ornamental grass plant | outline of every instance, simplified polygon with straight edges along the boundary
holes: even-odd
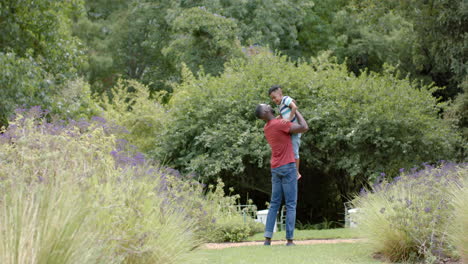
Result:
[[[99,235],[94,228],[95,219],[90,207],[87,205],[90,201],[80,194],[76,187],[77,182],[69,180],[58,183],[39,184],[35,183],[15,183],[1,188],[0,203],[0,262],[5,264],[22,263],[97,263],[102,254],[103,246],[96,243]]]
[[[354,201],[354,206],[360,210],[355,220],[363,237],[367,238],[369,244],[375,253],[379,253],[392,262],[423,260],[427,263],[436,263],[448,258],[457,257],[450,239],[449,232],[449,227],[453,225],[453,219],[459,217],[462,212],[466,213],[466,207],[454,211],[453,197],[453,187],[461,185],[461,179],[466,178],[468,173],[467,164],[443,163],[437,167],[426,164],[424,169],[420,170],[414,169],[410,172],[401,171],[401,175],[389,182],[385,180],[375,185],[368,191],[363,191]]]
[[[166,179],[175,173],[166,168],[151,165],[139,154],[115,138],[111,131],[122,128],[109,125],[105,120],[97,118],[92,122],[83,121],[47,122],[43,116],[47,113],[37,107],[29,111],[19,111],[8,127],[0,135],[0,264],[29,263],[184,263],[191,250],[201,243],[195,236],[195,219],[188,216],[186,210],[171,199],[175,187],[166,184]],[[184,199],[190,199],[190,194],[186,192]]]
[[[451,187],[453,198],[454,213],[454,217],[453,224],[449,230],[449,236],[457,249],[459,255],[462,260],[462,263],[468,263],[468,188],[465,187],[468,186],[468,176],[465,172],[463,179],[462,184],[453,184]]]

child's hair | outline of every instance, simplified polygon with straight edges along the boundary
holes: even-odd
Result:
[[[269,96],[272,92],[278,91],[277,90],[281,89],[281,86],[279,85],[272,85],[268,92]]]

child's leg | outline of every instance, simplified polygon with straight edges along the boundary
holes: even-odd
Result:
[[[300,159],[295,159],[297,171],[297,178],[298,180],[302,177],[300,173],[299,174],[299,169]]]
[[[300,134],[292,134],[291,137],[293,148],[295,159],[297,171],[297,179],[299,179],[302,177],[300,173],[299,172],[299,165],[300,161],[299,156],[300,136]]]

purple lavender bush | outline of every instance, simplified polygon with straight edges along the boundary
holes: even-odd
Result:
[[[399,176],[390,181],[384,180],[372,186],[371,190],[363,191],[354,201],[354,206],[360,210],[355,219],[362,235],[367,238],[374,251],[381,254],[393,262],[423,260],[427,263],[439,263],[448,258],[456,258],[456,253],[450,239],[448,232],[454,218],[453,196],[451,190],[455,185],[462,189],[462,179],[468,177],[468,167],[466,163],[458,164],[443,162],[436,167],[423,163],[424,169],[419,170],[415,169],[409,172],[402,170]]]

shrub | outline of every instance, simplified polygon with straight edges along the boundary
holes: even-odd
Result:
[[[164,117],[167,113],[160,103],[161,98],[164,94],[155,95],[155,99],[150,98],[149,88],[139,82],[130,80],[128,81],[120,79],[111,90],[110,94],[105,94],[100,98],[99,103],[102,108],[102,114],[105,119],[128,129],[128,133],[119,135],[136,145],[140,151],[147,152],[154,149],[154,145],[161,139],[158,136],[159,132],[165,124]]]
[[[168,199],[174,188],[165,184],[167,170],[150,164],[140,155],[118,144],[111,132],[116,129],[98,117],[92,122],[49,123],[39,117],[45,113],[39,107],[30,111],[18,113],[17,117],[0,136],[0,210],[1,214],[0,229],[0,263],[172,263],[183,262],[188,253],[200,243],[195,236],[195,221],[186,214],[183,207]],[[186,200],[191,197],[186,193]]]
[[[32,57],[24,58],[17,57],[15,53],[6,53],[0,52],[0,65],[3,65],[0,69],[0,87],[2,91],[0,94],[0,127],[7,124],[8,118],[13,114],[15,109],[24,105],[28,106],[39,105],[46,107],[50,106],[51,102],[50,94],[56,88],[53,80],[53,76],[40,67],[36,61]]]
[[[58,114],[61,118],[80,119],[82,118],[87,119],[98,114],[99,114],[97,104],[92,98],[90,85],[82,79],[78,77],[78,79],[69,80],[67,81],[57,89],[57,93],[52,96],[52,113]]]
[[[392,261],[404,261],[422,258],[429,262],[433,262],[453,255],[451,243],[447,233],[454,216],[454,212],[450,190],[452,185],[460,180],[460,176],[466,177],[468,170],[465,164],[456,165],[444,162],[440,167],[434,168],[429,165],[423,170],[418,171],[414,170],[410,173],[403,173],[391,182],[384,181],[379,184],[374,185],[370,192],[364,192],[354,200],[354,206],[360,209],[356,217],[358,226],[364,237],[368,239],[375,252],[379,252]]]
[[[8,118],[13,114],[15,109],[22,107],[29,108],[36,105],[39,105],[44,108],[51,109],[52,113],[60,115],[63,118],[88,118],[98,113],[95,103],[91,98],[91,94],[89,85],[81,79],[65,79],[59,82],[55,79],[55,76],[49,73],[35,60],[31,57],[23,58],[17,56],[13,53],[4,53],[0,52],[0,85],[2,92],[0,95],[0,127],[7,124]]]
[[[263,225],[255,222],[251,217],[249,213],[244,209],[241,210],[237,205],[240,197],[239,195],[226,195],[224,191],[224,184],[221,179],[218,178],[216,186],[214,185],[209,185],[205,198],[204,213],[209,216],[210,221],[198,224],[203,227],[203,232],[200,233],[207,242],[236,242],[245,240],[247,237],[259,232],[263,231]],[[234,192],[234,188],[230,188],[230,192]],[[252,210],[256,211],[256,207],[254,205]]]
[[[210,232],[204,233],[207,242],[236,242],[245,241],[248,237],[253,235],[264,231],[264,224],[256,222],[251,218],[247,216],[242,216],[237,214],[235,215],[223,215],[219,216],[211,229]]]
[[[216,234],[214,241],[219,242],[237,242],[245,240],[248,237],[252,235],[252,233],[249,225],[245,223],[242,217],[230,216],[219,218],[217,221],[215,234]]]
[[[397,172],[399,168],[411,166],[425,161],[435,161],[454,157],[454,148],[460,137],[451,130],[450,126],[438,118],[438,112],[443,107],[431,94],[435,87],[422,86],[407,79],[398,79],[390,68],[384,74],[366,73],[356,76],[348,72],[345,65],[337,64],[325,55],[316,59],[311,63],[292,63],[288,58],[260,52],[246,60],[234,60],[226,65],[224,73],[218,77],[202,75],[195,77],[185,68],[183,82],[175,88],[167,107],[166,124],[161,131],[153,153],[161,159],[165,159],[177,168],[197,173],[204,179],[214,179],[221,174],[224,181],[241,182],[264,189],[257,181],[264,179],[257,174],[268,174],[269,149],[264,139],[262,129],[264,123],[255,118],[253,110],[258,103],[269,102],[267,91],[272,84],[284,85],[284,92],[297,100],[300,110],[308,121],[310,129],[303,137],[301,150],[303,169],[315,169],[335,179],[342,196],[358,188],[363,180],[375,178],[380,171]]]

